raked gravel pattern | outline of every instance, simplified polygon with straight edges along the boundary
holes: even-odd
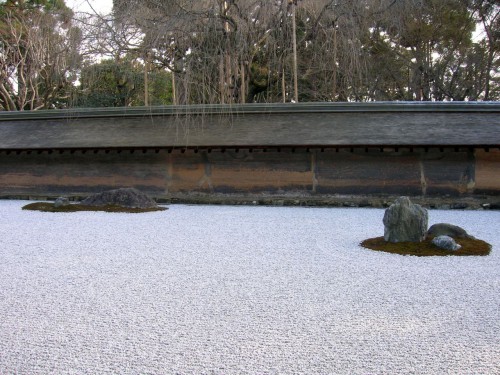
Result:
[[[383,209],[291,208],[172,205],[168,211],[142,214],[77,213],[61,214],[22,211],[23,201],[0,201],[0,374],[480,374],[500,374],[500,211],[430,211],[430,224],[447,221],[465,228],[468,232],[493,244],[493,253],[487,257],[440,257],[422,258],[373,252],[358,247],[361,240],[383,234]]]

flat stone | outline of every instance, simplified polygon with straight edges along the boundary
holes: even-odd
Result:
[[[431,226],[427,232],[427,235],[432,237],[443,236],[448,236],[454,238],[474,238],[468,234],[464,229],[458,226],[447,223],[438,223]]]
[[[461,245],[457,244],[453,238],[449,236],[444,235],[440,235],[440,236],[435,237],[432,241],[433,244],[438,247],[447,250],[452,251],[456,251],[460,249]]]

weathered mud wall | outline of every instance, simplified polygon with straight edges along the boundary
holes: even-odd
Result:
[[[300,197],[305,195],[318,197],[339,194],[366,196],[401,195],[418,196],[443,196],[466,197],[479,194],[500,195],[500,150],[441,148],[417,149],[376,148],[332,149],[283,148],[279,149],[237,149],[203,151],[185,150],[122,150],[30,152],[0,152],[0,197],[24,196],[49,197],[64,195],[81,197],[95,192],[118,187],[133,186],[157,198],[186,198],[200,194],[256,194],[283,195]]]

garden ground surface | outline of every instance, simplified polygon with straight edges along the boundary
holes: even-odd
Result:
[[[298,374],[500,374],[500,318],[500,211],[429,211],[430,223],[451,222],[493,245],[490,256],[466,257],[414,257],[371,251],[358,246],[364,239],[383,235],[383,209],[337,208],[200,206],[173,205],[166,211],[136,214],[95,212],[53,213],[21,210],[26,201],[0,201],[0,374],[36,374]]]

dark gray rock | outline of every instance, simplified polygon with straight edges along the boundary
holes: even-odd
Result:
[[[419,205],[412,203],[408,197],[400,197],[387,209],[386,209],[383,220],[384,226],[384,237],[385,241],[396,243],[399,242],[420,242],[424,240],[426,236],[428,224],[428,214],[427,210]]]
[[[468,234],[464,229],[458,226],[446,223],[440,223],[432,225],[428,230],[426,235],[434,237],[441,236],[448,236],[454,238],[474,238]]]
[[[466,203],[455,203],[451,204],[451,209],[455,209],[460,210],[466,209],[470,206]]]
[[[449,210],[451,209],[451,205],[449,204],[438,204],[437,207],[437,209],[444,210]]]
[[[60,197],[56,199],[54,203],[54,207],[58,208],[61,207],[70,205],[69,199],[66,197]]]
[[[372,203],[367,200],[368,199],[364,199],[359,202],[358,207],[362,208],[367,207],[372,207]]]
[[[85,199],[81,202],[83,205],[100,206],[112,205],[130,208],[157,208],[157,203],[145,194],[134,188],[121,188],[119,189],[111,190],[93,195]]]
[[[499,210],[500,208],[500,202],[493,202],[495,203],[491,203],[489,207],[491,209],[495,210]]]
[[[433,244],[438,247],[447,250],[452,251],[456,251],[460,249],[461,245],[457,244],[453,238],[449,236],[445,235],[442,235],[435,237],[432,241]]]

